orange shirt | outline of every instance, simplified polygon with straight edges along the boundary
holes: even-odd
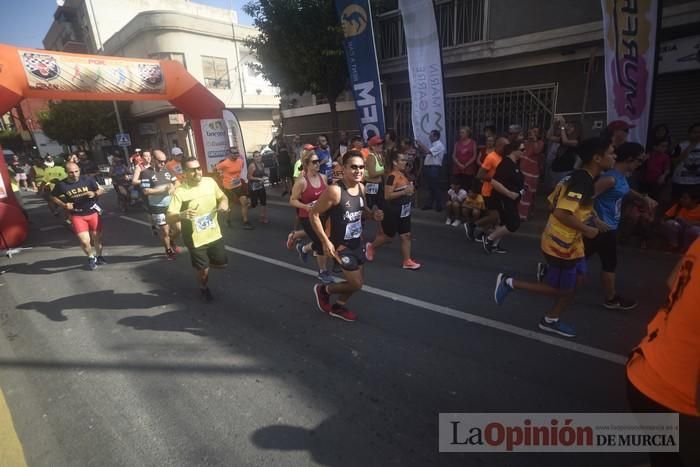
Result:
[[[700,222],[700,202],[696,207],[691,209],[681,208],[679,210],[679,205],[677,204],[673,206],[667,211],[666,210],[665,216],[672,218],[679,217],[686,220]]]
[[[215,167],[222,182],[223,188],[228,189],[238,188],[242,183],[241,175],[243,168],[243,158],[241,156],[235,160],[227,158],[217,164]]]
[[[487,175],[491,178],[493,177],[499,164],[502,162],[502,158],[499,154],[494,151],[488,154],[482,163],[481,167],[487,171]],[[492,185],[490,181],[483,181],[481,193],[483,197],[490,197],[493,189]]]
[[[669,296],[667,305],[661,308],[647,327],[648,334],[642,341],[627,366],[627,376],[637,389],[658,403],[674,411],[694,416],[700,416],[700,412],[697,391],[700,384],[700,314],[698,306],[700,302],[700,240],[696,240],[682,259]]]
[[[176,177],[178,181],[183,182],[185,174],[182,169],[181,163],[174,159],[172,159],[166,163],[165,167],[172,175]]]

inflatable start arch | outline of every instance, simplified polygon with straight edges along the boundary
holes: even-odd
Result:
[[[221,101],[199,82],[178,62],[76,54],[15,47],[0,43],[0,116],[10,110],[25,98],[64,100],[167,100],[191,120],[198,156],[203,167],[207,167],[201,125],[202,119],[221,119],[225,106]],[[3,157],[0,161],[0,170],[6,190],[0,190],[0,249],[18,246],[25,240],[27,233],[27,223],[11,190],[6,164]]]

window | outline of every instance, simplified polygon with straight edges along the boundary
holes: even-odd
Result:
[[[230,89],[229,71],[227,61],[227,59],[207,56],[202,56],[203,73],[205,85],[209,88],[220,89]]]
[[[179,62],[186,68],[185,57],[183,53],[169,52],[159,52],[157,53],[153,53],[148,56],[150,59],[159,60],[171,60]]]

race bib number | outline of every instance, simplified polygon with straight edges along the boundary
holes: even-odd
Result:
[[[348,223],[346,227],[344,239],[347,240],[355,239],[360,237],[362,232],[362,226],[361,219]]]
[[[366,186],[366,194],[371,194],[373,195],[378,193],[379,189],[379,184],[375,183],[367,183]]]
[[[241,186],[241,179],[239,178],[233,178],[231,182],[231,188],[237,188]]]
[[[141,181],[141,184],[142,188],[151,188],[151,181],[146,179],[145,179]]]
[[[411,203],[406,203],[408,204],[403,204],[401,207],[400,217],[403,218],[410,216],[411,212]]]
[[[200,216],[195,218],[193,222],[195,230],[198,232],[209,230],[215,228],[214,217],[216,214],[216,212],[212,212],[205,215]]]

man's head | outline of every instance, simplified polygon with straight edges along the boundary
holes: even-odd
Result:
[[[689,140],[694,143],[700,142],[700,121],[699,123],[695,123],[689,127],[688,132],[689,136]]]
[[[167,157],[165,153],[162,151],[157,149],[153,151],[153,165],[156,171],[158,171],[162,170],[165,165],[167,161]]]
[[[661,139],[657,139],[653,144],[653,148],[655,152],[666,153],[668,152],[669,148],[669,143],[668,139],[663,138]]]
[[[42,158],[37,156],[33,158],[33,165],[38,167],[42,167],[44,165],[44,161]]]
[[[365,163],[362,154],[358,151],[354,150],[350,150],[342,157],[343,167],[343,179],[346,184],[352,186],[362,181],[364,176]]]
[[[234,147],[230,147],[228,153],[228,157],[232,160],[236,160],[240,157],[240,153],[238,149]]]
[[[506,155],[505,154],[505,149],[508,144],[509,144],[509,140],[504,137],[500,137],[496,139],[494,148],[494,152],[502,156]]]
[[[84,151],[80,151],[78,154],[78,157],[80,161],[86,161],[87,159],[87,155]]]
[[[350,143],[351,147],[354,149],[358,150],[362,149],[363,145],[363,141],[361,137],[357,135],[356,135],[351,138]]]
[[[135,150],[134,150],[136,154],[140,154],[142,151],[142,149],[140,148],[135,148]]]
[[[643,161],[644,153],[645,152],[643,146],[637,143],[631,142],[625,142],[615,149],[615,167],[621,172],[625,174],[629,174],[638,168]]]
[[[145,165],[147,166],[151,164],[152,159],[152,155],[150,151],[144,151],[142,154],[142,159]]]
[[[322,149],[327,149],[328,145],[328,139],[326,135],[320,135],[317,140],[317,142],[318,146]]]
[[[508,139],[512,142],[516,141],[519,137],[522,131],[522,126],[518,124],[511,124],[508,128]]]
[[[615,150],[611,143],[606,138],[594,137],[582,141],[577,148],[578,154],[584,168],[596,175],[603,171],[611,169],[615,162]]]
[[[202,178],[202,169],[199,162],[197,158],[191,157],[182,161],[182,169],[185,174],[186,182],[190,185],[198,185]]]
[[[486,137],[495,137],[496,133],[496,127],[492,125],[488,125],[484,127],[483,132]]]
[[[440,139],[441,135],[440,131],[436,130],[431,130],[429,138],[431,142],[433,142],[437,141]]]
[[[80,170],[79,165],[73,162],[68,162],[65,167],[66,172],[67,176],[67,180],[70,182],[75,182],[80,176]]]
[[[614,120],[608,124],[607,131],[609,136],[612,141],[613,146],[617,147],[627,141],[628,134],[630,128],[634,128],[634,125],[631,125],[626,122],[622,120]]]
[[[340,143],[343,144],[347,144],[348,140],[348,135],[347,131],[340,131],[339,134]]]
[[[44,165],[47,167],[54,167],[55,163],[52,155],[51,154],[47,154],[46,158],[44,160]]]
[[[181,149],[178,147],[173,147],[171,150],[171,154],[174,159],[180,161],[184,155],[182,149]]]
[[[262,155],[260,151],[254,151],[252,155],[255,162],[258,163],[262,162]]]

